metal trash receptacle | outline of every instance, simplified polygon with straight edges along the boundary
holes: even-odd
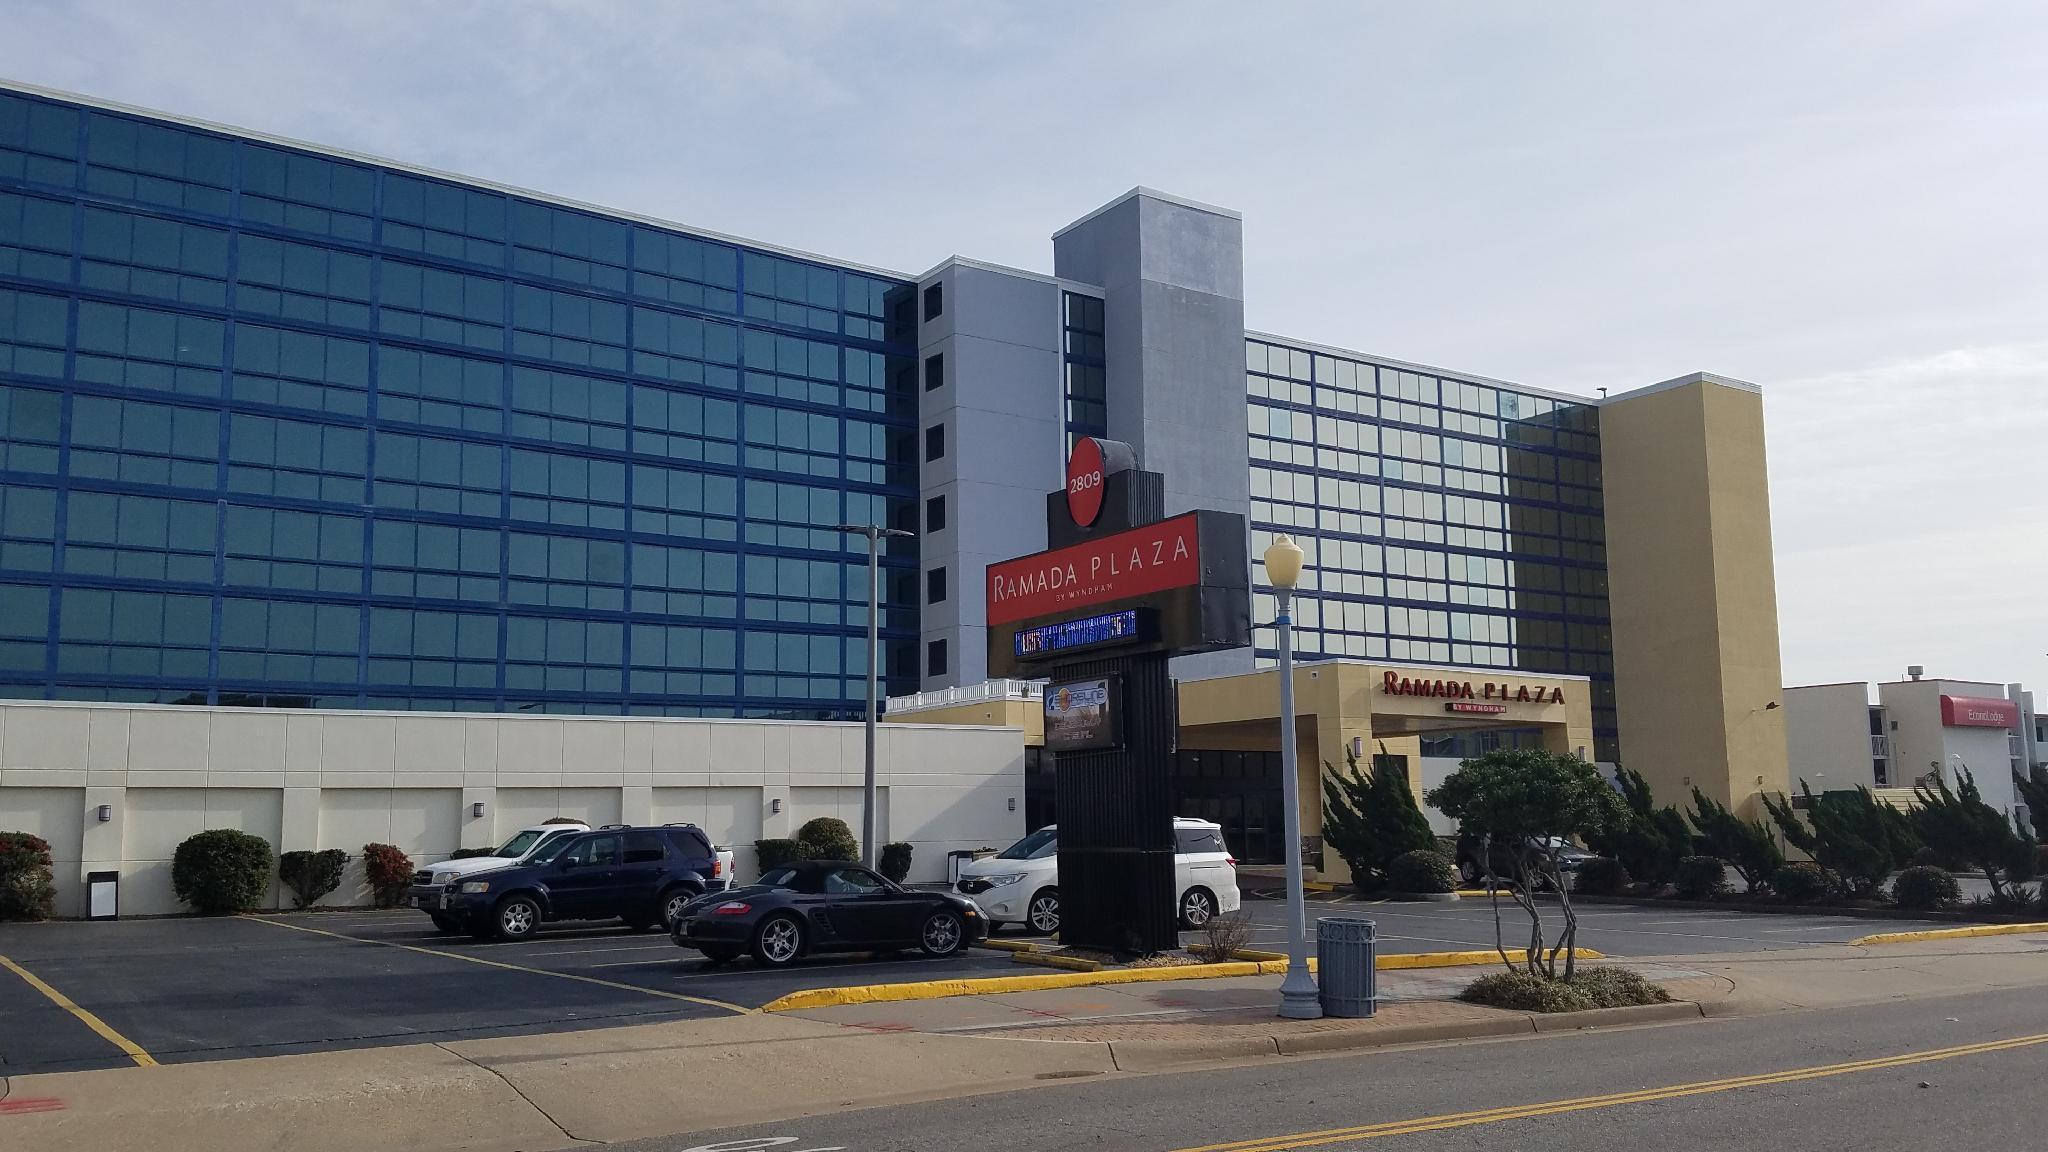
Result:
[[[1344,1018],[1364,1018],[1374,1016],[1376,1002],[1376,926],[1372,920],[1354,917],[1322,917],[1317,920],[1316,939],[1320,1003],[1325,1016]]]

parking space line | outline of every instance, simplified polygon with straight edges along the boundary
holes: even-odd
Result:
[[[92,1013],[76,1004],[58,990],[5,956],[0,956],[0,966],[14,973],[55,1004],[78,1019],[92,1031],[124,1052],[136,1065],[147,1067],[158,1066],[158,1062],[146,1051]]]
[[[678,946],[664,938],[664,942],[659,944],[639,944],[608,948],[593,948],[524,952],[519,955],[531,957],[545,957],[648,950],[659,950],[676,951]]]
[[[532,967],[453,952],[388,941],[352,936],[260,916],[247,915],[244,919],[301,932],[325,936],[341,940],[382,946],[501,969],[562,979],[722,1009],[741,1014],[751,1014],[756,1010],[728,1002],[570,973]]]

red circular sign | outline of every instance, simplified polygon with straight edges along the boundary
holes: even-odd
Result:
[[[1084,528],[1092,526],[1099,516],[1103,500],[1104,478],[1104,463],[1100,446],[1093,437],[1084,437],[1077,440],[1071,453],[1066,472],[1066,494],[1069,513],[1076,524]]]

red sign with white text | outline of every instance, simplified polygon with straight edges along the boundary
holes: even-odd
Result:
[[[1101,449],[1094,437],[1082,437],[1075,442],[1066,470],[1066,496],[1069,513],[1074,523],[1083,528],[1092,526],[1100,514],[1104,495],[1105,466]]]
[[[1975,727],[2010,728],[2017,725],[2020,717],[2017,702],[2005,699],[1943,695],[1939,697],[1943,727]]]
[[[1013,622],[1178,588],[1200,585],[1203,578],[1197,516],[1189,514],[1082,543],[990,565],[987,570],[986,620],[991,627]]]

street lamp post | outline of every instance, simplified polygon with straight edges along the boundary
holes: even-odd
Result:
[[[864,740],[863,820],[861,842],[862,863],[871,870],[877,864],[876,831],[876,729],[878,709],[879,627],[879,552],[881,539],[885,537],[910,537],[914,533],[873,525],[843,524],[835,526],[839,532],[865,536],[868,542],[868,605],[866,706]]]
[[[1317,986],[1308,969],[1305,951],[1306,921],[1296,755],[1296,734],[1291,627],[1291,601],[1304,559],[1303,550],[1284,534],[1275,539],[1264,554],[1267,577],[1277,596],[1278,610],[1275,621],[1278,637],[1281,750],[1288,915],[1288,969],[1281,988],[1280,1017],[1312,1020],[1323,1016]]]

